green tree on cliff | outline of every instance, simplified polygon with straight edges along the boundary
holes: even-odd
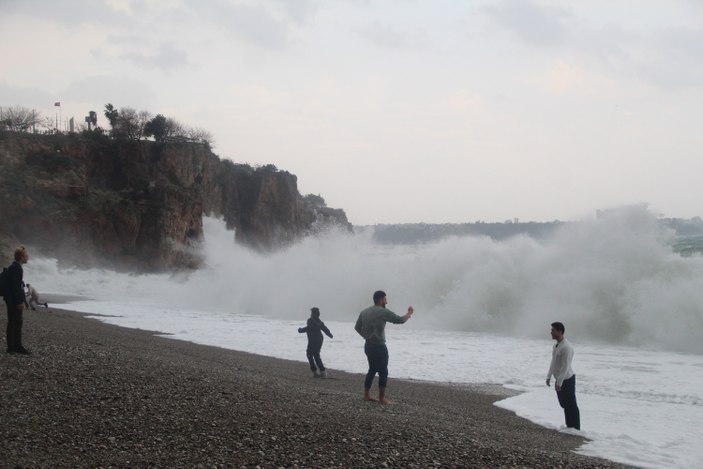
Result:
[[[105,105],[105,109],[104,114],[110,124],[112,129],[112,134],[114,138],[115,135],[115,129],[117,125],[117,121],[119,116],[118,110],[110,103]]]
[[[104,113],[112,128],[112,134],[113,138],[120,139],[139,140],[144,137],[144,130],[147,123],[152,119],[152,115],[147,111],[137,111],[133,108],[129,107],[120,108],[119,111],[111,104],[106,104]]]
[[[171,119],[159,114],[146,123],[144,129],[144,135],[147,137],[154,137],[154,140],[158,142],[173,141],[185,141],[188,139],[185,135],[187,129],[174,119]]]
[[[161,114],[157,114],[156,116],[145,125],[144,132],[145,137],[154,137],[155,141],[160,142],[165,141],[168,136],[168,125],[167,118]]]
[[[206,130],[199,128],[193,128],[185,126],[174,119],[159,114],[145,124],[144,129],[144,137],[153,137],[156,142],[192,142],[199,143],[210,146],[213,140],[212,135]]]
[[[112,128],[111,134],[113,138],[120,139],[140,140],[144,138],[153,137],[156,142],[191,142],[204,144],[209,148],[213,142],[213,136],[207,131],[200,128],[193,128],[183,125],[174,119],[158,114],[154,117],[147,111],[138,111],[129,107],[120,108],[119,111],[109,102],[105,107],[104,113]]]
[[[121,138],[126,138],[130,140],[141,140],[144,135],[144,130],[146,125],[151,119],[151,114],[147,111],[137,111],[133,108],[129,107],[122,107],[119,112],[119,116],[117,120],[117,127],[118,133]]]

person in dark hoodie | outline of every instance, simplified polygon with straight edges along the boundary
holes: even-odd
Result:
[[[322,332],[324,332],[330,338],[334,338],[330,331],[320,319],[320,309],[314,306],[311,310],[311,316],[308,318],[306,327],[299,328],[298,333],[307,333],[308,343],[306,352],[310,367],[314,377],[327,378],[326,370],[320,357],[320,353],[324,338]]]
[[[26,264],[29,258],[29,254],[24,246],[20,246],[15,250],[14,257],[14,261],[8,268],[9,284],[8,292],[4,299],[7,307],[7,352],[13,354],[31,354],[28,350],[23,347],[22,342],[22,334],[23,310],[25,303],[25,296],[23,278],[23,271],[22,264]]]

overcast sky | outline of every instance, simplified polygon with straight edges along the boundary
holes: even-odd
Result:
[[[100,126],[110,128],[103,114],[105,103],[163,114],[212,133],[218,156],[254,165],[273,164],[298,176],[299,192],[320,194],[330,207],[343,208],[353,224],[418,222],[541,221],[580,219],[604,208],[643,202],[662,215],[687,218],[701,215],[703,172],[703,3],[699,0],[594,0],[553,1],[531,0],[60,0],[0,0],[0,106],[23,105],[53,117],[60,100],[62,117],[81,121],[90,109],[98,112]]]

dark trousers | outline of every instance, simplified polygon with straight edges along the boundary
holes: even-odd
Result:
[[[7,311],[7,328],[6,332],[7,344],[7,351],[13,351],[22,348],[22,338],[21,340],[23,319],[22,316],[22,309],[18,309],[17,305],[11,305],[6,303]]]
[[[557,391],[557,396],[560,405],[564,410],[566,426],[569,428],[574,428],[580,431],[580,414],[575,395],[575,389],[576,377],[575,375],[570,378],[563,381],[560,391]]]
[[[321,349],[322,345],[322,341],[319,342],[315,341],[309,341],[306,353],[310,365],[310,369],[314,372],[319,368],[320,371],[324,371],[325,368],[321,359],[320,354]]]
[[[387,384],[388,372],[388,365],[389,357],[388,350],[385,344],[377,344],[366,342],[365,347],[365,353],[367,357],[369,368],[366,376],[364,385],[367,390],[371,388],[376,372],[379,376],[379,387],[385,388]]]

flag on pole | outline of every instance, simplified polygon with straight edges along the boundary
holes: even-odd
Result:
[[[55,101],[54,106],[60,107],[61,105],[61,103],[60,102],[56,102]]]

